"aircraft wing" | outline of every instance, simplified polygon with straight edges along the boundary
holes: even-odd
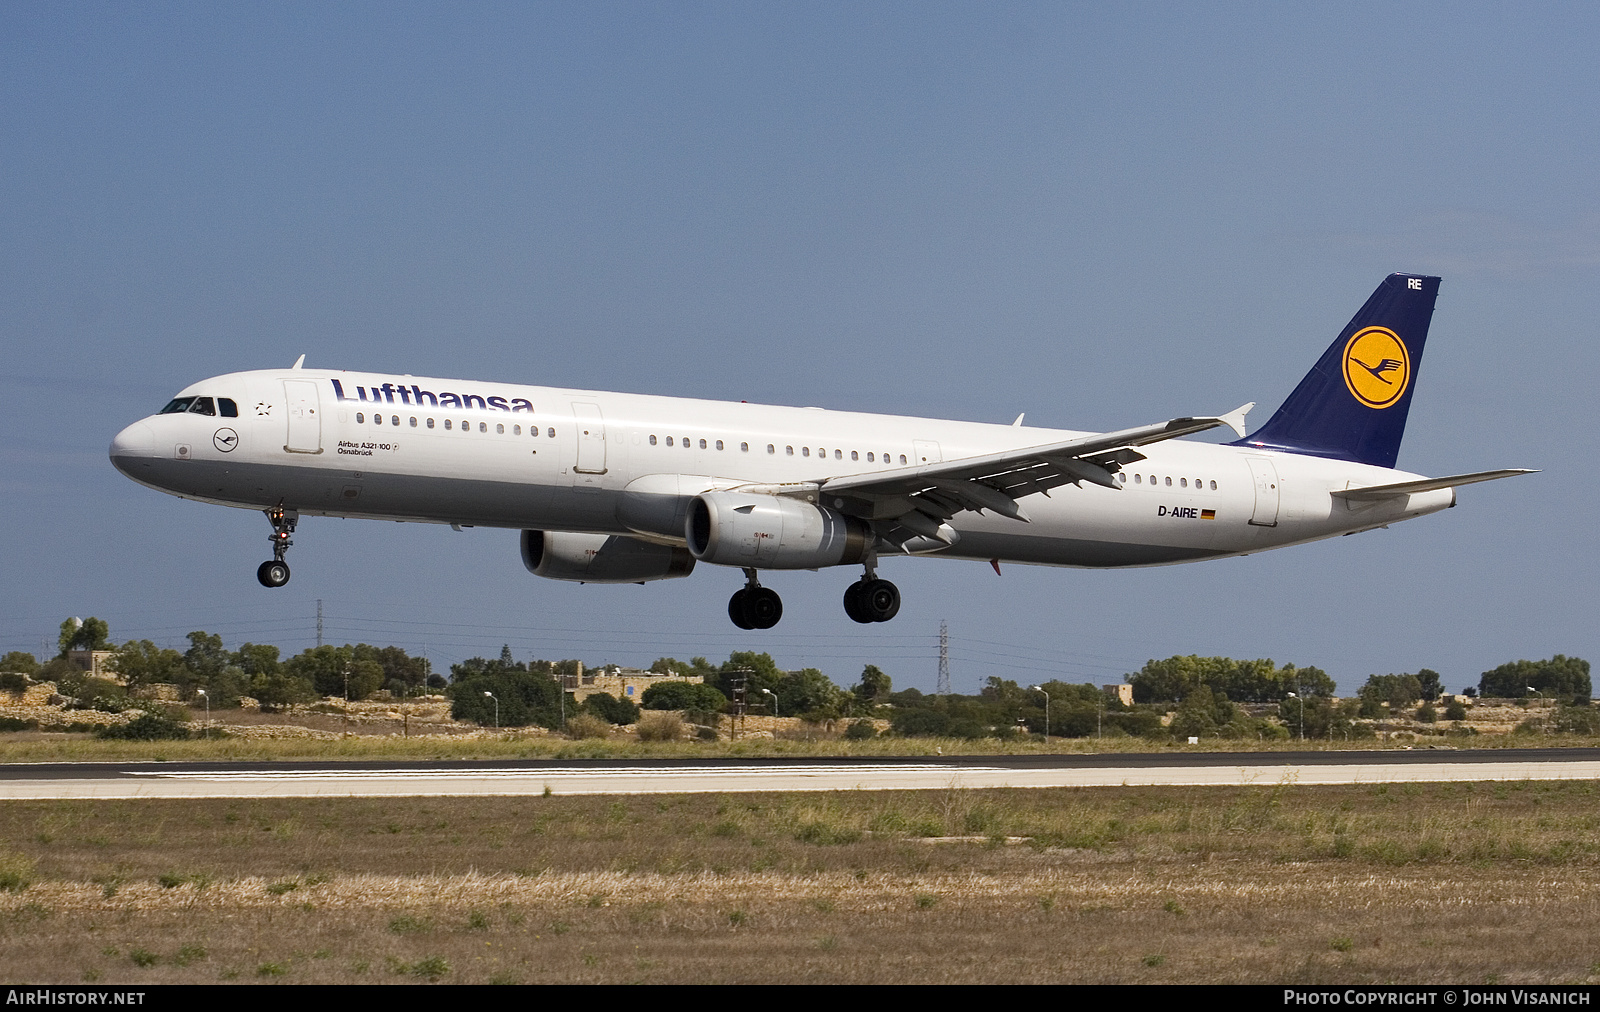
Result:
[[[1334,490],[1331,495],[1351,501],[1373,501],[1404,496],[1414,493],[1436,490],[1531,473],[1537,473],[1537,469],[1502,469],[1429,479],[1339,490]]]
[[[921,536],[954,543],[954,532],[944,524],[959,511],[984,509],[1025,522],[1029,519],[1015,500],[1067,484],[1081,485],[1083,481],[1121,490],[1113,474],[1123,465],[1146,459],[1133,448],[1226,425],[1243,435],[1243,421],[1253,402],[1218,417],[1183,417],[1160,423],[1053,443],[940,462],[828,479],[819,484],[820,500],[842,502],[845,511],[872,520],[879,535],[897,546]]]

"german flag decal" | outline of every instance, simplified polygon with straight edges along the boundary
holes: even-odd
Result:
[[[1216,511],[1213,509],[1202,509],[1200,513],[1200,518],[1203,519],[1212,520],[1216,518]]]

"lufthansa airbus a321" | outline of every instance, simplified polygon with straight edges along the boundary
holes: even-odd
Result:
[[[535,575],[576,582],[633,583],[687,577],[698,563],[741,569],[747,582],[729,601],[729,616],[739,628],[770,629],[782,617],[781,599],[758,581],[761,571],[861,567],[843,595],[845,613],[859,623],[888,621],[900,609],[900,592],[876,572],[881,557],[907,555],[1092,568],[1163,565],[1242,555],[1391,525],[1453,506],[1457,486],[1530,472],[1516,468],[1432,478],[1394,469],[1440,284],[1437,277],[1397,274],[1387,277],[1265,426],[1245,435],[1247,405],[1214,417],[1185,417],[1113,432],[1092,433],[884,415],[482,382],[301,368],[232,373],[191,384],[155,414],[121,430],[109,448],[113,465],[139,483],[186,499],[264,511],[272,527],[272,556],[256,574],[264,587],[282,587],[291,577],[285,556],[301,516],[332,516],[520,529],[522,560]],[[1224,445],[1179,438],[1224,425],[1241,437]]]

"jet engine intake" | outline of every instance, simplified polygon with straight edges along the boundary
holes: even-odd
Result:
[[[698,560],[714,564],[763,569],[809,569],[862,562],[874,543],[874,536],[866,521],[798,499],[735,491],[710,491],[692,499],[684,527],[689,551]]]
[[[549,579],[601,584],[642,583],[650,581],[686,577],[692,572],[696,560],[683,548],[660,545],[625,536],[581,533],[522,530],[521,553],[525,567],[535,575]]]

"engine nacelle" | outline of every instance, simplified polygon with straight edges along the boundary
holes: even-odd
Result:
[[[650,581],[686,577],[692,572],[696,560],[683,548],[660,545],[620,535],[612,535],[524,530],[521,537],[521,555],[526,568],[537,576],[551,579],[600,584],[641,583]]]
[[[733,491],[715,491],[698,495],[691,503],[684,527],[689,551],[697,559],[713,564],[768,569],[811,569],[863,561],[874,542],[874,535],[866,522],[831,509],[790,498]]]

